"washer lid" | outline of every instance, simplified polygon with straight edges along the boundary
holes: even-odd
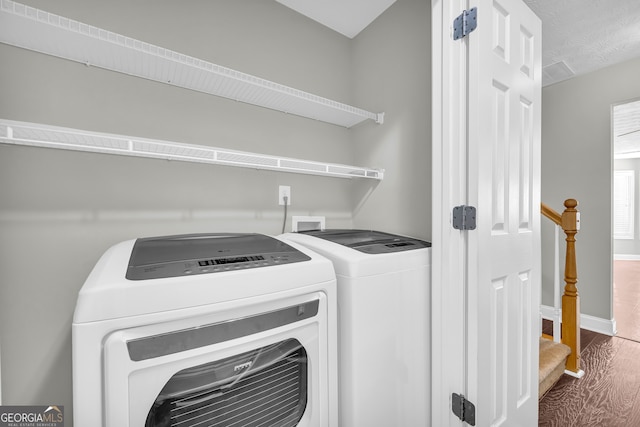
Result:
[[[369,254],[377,254],[399,252],[431,247],[432,243],[413,238],[381,232],[368,230],[344,230],[335,229],[319,231],[321,230],[302,231],[298,233],[305,234],[323,239]]]
[[[137,239],[133,248],[125,277],[130,280],[140,280],[182,276],[270,266],[311,260],[308,256],[279,240],[260,234],[198,234],[167,236]]]

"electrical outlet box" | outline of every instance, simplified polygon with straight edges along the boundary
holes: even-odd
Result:
[[[292,231],[297,232],[315,230],[325,230],[325,216],[292,216]]]
[[[279,205],[285,205],[285,197],[287,198],[286,205],[291,205],[291,190],[290,186],[279,186],[279,192],[278,199]]]

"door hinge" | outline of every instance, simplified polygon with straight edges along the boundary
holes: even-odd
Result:
[[[477,25],[477,8],[475,7],[468,10],[463,11],[461,15],[454,19],[453,26],[453,39],[456,40],[463,38],[476,29]]]
[[[469,401],[463,396],[452,392],[452,410],[455,415],[462,421],[472,426],[475,426],[475,405]]]
[[[461,205],[453,208],[452,217],[452,224],[454,229],[463,230],[474,230],[476,227],[476,208],[472,206]]]

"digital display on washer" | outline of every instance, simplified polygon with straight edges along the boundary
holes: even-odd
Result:
[[[419,249],[431,247],[431,243],[418,239],[376,231],[368,230],[333,229],[335,230],[321,230],[303,231],[299,233],[309,235],[336,243],[359,251],[364,253],[373,254],[388,253]]]
[[[218,265],[238,263],[244,262],[255,261],[260,261],[265,259],[264,256],[251,256],[247,257],[241,257],[225,258],[210,260],[206,260],[198,261],[199,266]]]
[[[296,249],[277,239],[262,234],[192,234],[188,235],[167,236],[136,239],[127,269],[126,278],[130,280],[143,280],[213,273],[243,269],[256,268],[306,261],[312,259]]]

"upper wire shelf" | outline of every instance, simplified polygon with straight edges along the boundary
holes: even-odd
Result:
[[[325,122],[349,128],[369,119],[382,124],[385,113],[374,113],[273,82],[212,63],[64,17],[8,0],[0,0],[0,42],[93,66],[197,91]]]

